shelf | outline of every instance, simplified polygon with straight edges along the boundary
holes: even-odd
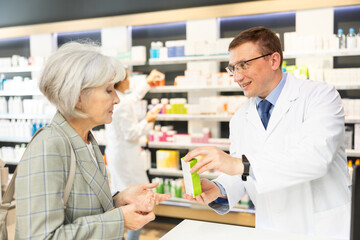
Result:
[[[290,52],[283,52],[284,59],[303,57],[332,57],[351,56],[355,56],[360,55],[360,49],[347,49],[343,50],[334,50],[312,51]],[[197,56],[175,57],[171,58],[155,59],[149,59],[149,65],[159,65],[174,64],[178,64],[196,61],[217,61],[228,62],[228,54],[221,54],[219,55]]]
[[[348,149],[346,149],[347,158],[348,157],[360,157],[360,150]]]
[[[21,90],[17,91],[0,91],[0,96],[40,96],[43,94],[39,91],[30,91],[24,90]]]
[[[335,88],[338,90],[360,90],[360,85],[356,84],[346,85],[348,84],[334,84]]]
[[[178,64],[190,62],[195,61],[228,61],[228,54],[220,54],[218,55],[198,56],[175,57],[158,59],[149,59],[149,65],[159,65],[174,64]]]
[[[8,137],[0,136],[0,142],[6,142],[21,143],[27,143],[31,140],[31,136],[30,138],[24,137]]]
[[[221,86],[198,87],[196,86],[183,87],[173,86],[165,86],[161,87],[155,87],[153,88],[148,92],[153,93],[165,93],[184,92],[205,92],[203,91],[212,92],[242,92],[242,89],[238,86],[227,86],[229,87]]]
[[[131,60],[123,60],[119,59],[120,62],[125,65],[130,66],[141,66],[146,65],[147,61],[146,63],[146,60],[137,60],[139,61]]]
[[[34,72],[41,71],[42,67],[40,66],[27,66],[25,67],[16,67],[4,68],[0,68],[0,73],[11,73],[28,72]]]
[[[212,121],[218,121],[225,122],[230,121],[230,120],[232,116],[226,115],[200,115],[180,114],[159,114],[156,120],[157,121],[184,121],[193,120]],[[360,118],[358,117],[346,117],[345,119],[345,123],[360,123]]]
[[[53,117],[53,115],[47,115],[29,114],[0,114],[0,119],[52,119]]]
[[[221,86],[208,86],[210,87],[202,86],[190,86],[186,87],[172,86],[162,86],[160,87],[155,87],[149,90],[150,93],[167,93],[188,92],[205,92],[203,91],[212,92],[243,92],[241,88],[238,86],[227,86],[229,87]],[[358,90],[360,89],[360,85],[358,84],[335,84],[337,85],[333,85],[339,90]]]
[[[284,59],[287,58],[309,57],[331,57],[350,56],[355,56],[360,55],[360,49],[347,49],[343,50],[330,50],[314,51],[316,50],[311,51],[291,52],[283,52],[283,55]]]
[[[229,149],[229,145],[221,144],[202,143],[195,143],[183,144],[168,142],[149,142],[148,145],[149,148],[161,148],[180,149],[193,149],[198,147],[209,146],[215,146],[221,149],[222,150],[228,151]]]
[[[230,120],[232,116],[226,115],[197,115],[179,114],[159,114],[157,118],[155,119],[158,121],[180,121],[197,120],[216,121],[230,121]]]
[[[356,117],[348,116],[350,117],[345,117],[345,123],[350,123],[355,124],[356,123],[360,123],[360,117]]]
[[[156,169],[153,168],[149,169],[149,174],[163,176],[179,177],[183,177],[183,175],[182,170],[168,169]],[[203,178],[208,178],[212,179],[216,178],[221,174],[219,173],[204,173],[199,176]]]

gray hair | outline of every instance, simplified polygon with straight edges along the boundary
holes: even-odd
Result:
[[[108,83],[115,83],[124,79],[126,75],[124,66],[115,58],[101,54],[99,46],[89,43],[69,42],[60,47],[47,61],[42,73],[39,83],[39,89],[64,117],[69,118],[85,118],[88,116],[77,108],[76,110],[76,105],[79,99],[80,95],[95,87]]]

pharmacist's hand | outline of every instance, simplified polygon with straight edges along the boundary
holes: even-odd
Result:
[[[161,108],[156,106],[156,107],[153,108],[149,111],[147,113],[145,117],[145,118],[148,123],[152,122],[156,122],[155,121]]]
[[[213,182],[207,179],[202,179],[200,180],[201,182],[202,194],[197,196],[194,198],[191,196],[187,194],[185,194],[184,193],[183,198],[193,201],[203,204],[208,204],[212,202],[218,198],[219,197],[221,197],[221,192],[218,186]]]
[[[165,75],[161,72],[160,72],[155,69],[153,69],[147,77],[146,80],[147,83],[150,84],[156,81],[157,81],[161,80],[165,78]]]
[[[169,199],[171,195],[165,194],[161,194],[155,193],[147,189],[151,189],[154,188],[159,184],[157,183],[151,183],[149,184],[138,184],[130,186],[119,194],[123,200],[122,201],[123,204],[135,204],[143,211],[152,211],[153,207],[161,202]]]
[[[146,212],[139,210],[135,204],[131,204],[124,206],[120,207],[122,211],[124,218],[124,224],[127,229],[132,230],[137,230],[139,229],[149,222],[155,219],[155,215],[152,211]]]
[[[242,159],[233,157],[218,148],[213,146],[207,147],[200,147],[193,150],[188,153],[185,157],[184,161],[189,161],[194,158],[198,156],[202,156],[195,165],[191,168],[190,172],[192,173],[198,170],[198,175],[204,172],[212,169],[216,169],[227,174],[231,175],[235,175],[242,174],[244,170],[244,167],[242,163]]]

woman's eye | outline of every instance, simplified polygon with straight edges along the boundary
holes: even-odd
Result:
[[[107,90],[107,93],[112,93],[112,90]]]

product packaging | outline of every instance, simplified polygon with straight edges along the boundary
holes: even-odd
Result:
[[[187,194],[195,198],[197,196],[201,194],[202,192],[200,181],[200,177],[197,173],[197,171],[193,173],[190,173],[190,169],[197,163],[197,159],[193,159],[188,162],[184,162],[184,156],[181,160],[182,168],[186,194]]]

